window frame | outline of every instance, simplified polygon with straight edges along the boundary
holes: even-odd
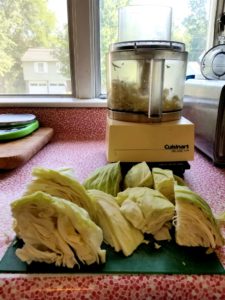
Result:
[[[212,42],[213,46],[218,44],[219,28],[219,21],[222,14],[225,13],[225,4],[224,0],[212,0],[212,2],[215,1],[216,3],[215,7],[216,7],[214,12],[214,19],[211,25],[212,35]]]
[[[72,94],[76,97],[82,99],[88,98],[89,99],[100,96],[101,89],[100,66],[100,46],[99,13],[99,0],[68,0],[68,18],[69,38],[70,52],[71,70]]]
[[[0,95],[0,106],[45,106],[64,107],[83,106],[88,107],[92,106],[96,107],[106,107],[106,99],[101,98],[100,46],[100,19],[99,12],[100,0],[67,0],[68,16],[69,43],[71,74],[71,79],[72,95],[34,95],[29,94],[23,95]],[[208,46],[217,44],[217,37],[216,26],[218,18],[224,10],[223,0],[212,0],[216,8],[211,19],[211,36],[208,42]]]

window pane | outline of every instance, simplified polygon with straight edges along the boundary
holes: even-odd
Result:
[[[209,7],[210,9],[210,0],[157,0],[153,1],[149,0],[100,0],[100,27],[101,49],[101,79],[102,93],[106,93],[106,54],[108,51],[110,44],[118,41],[118,8],[128,5],[133,5],[154,4],[158,5],[162,4],[172,7],[172,13],[173,19],[171,40],[173,40],[185,43],[186,49],[189,53],[188,60],[188,72],[200,74],[199,64],[201,57],[205,51],[207,46],[207,37],[209,26],[208,27],[210,14]]]
[[[109,47],[111,43],[117,42],[118,36],[118,9],[129,4],[131,0],[100,0],[100,46],[101,68],[101,89],[103,94],[106,93],[106,55],[108,51]]]
[[[25,0],[21,1],[9,0],[0,0],[0,20],[1,18],[0,28],[0,94],[71,94],[71,81],[69,57],[68,31],[67,8],[67,0]]]

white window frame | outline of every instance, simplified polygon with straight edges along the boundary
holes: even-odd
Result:
[[[78,98],[94,98],[100,96],[100,49],[99,26],[99,0],[68,0],[68,18],[70,42],[71,66],[72,73],[71,75],[74,89],[73,94]]]
[[[212,20],[212,24],[209,24],[211,31],[212,29],[211,34],[210,32],[212,46],[218,44],[218,42],[219,22],[218,22],[223,12],[224,14],[225,10],[225,4],[224,0],[214,0],[211,2],[216,2],[214,6],[214,12],[213,10],[214,20]]]
[[[106,107],[106,99],[100,99],[101,88],[100,69],[100,47],[99,24],[99,0],[67,0],[68,8],[68,20],[69,36],[70,52],[71,76],[72,96],[62,95],[20,95],[16,96],[8,95],[0,97],[0,106],[36,106],[71,107],[77,106],[80,107]],[[215,18],[212,22],[215,29],[217,17],[222,13],[223,5],[222,6],[223,0],[213,0],[216,4]],[[215,42],[216,31],[214,31],[209,44]]]

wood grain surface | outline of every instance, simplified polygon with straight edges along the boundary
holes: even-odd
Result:
[[[53,128],[42,127],[44,128],[40,128],[28,136],[23,138],[7,142],[0,143],[0,169],[13,169],[23,164],[27,161],[39,151],[44,145],[48,143],[53,135]]]

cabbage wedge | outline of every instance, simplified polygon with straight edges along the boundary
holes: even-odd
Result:
[[[153,185],[153,180],[150,168],[149,167],[146,162],[142,162],[135,165],[129,170],[125,176],[124,181],[124,185],[125,189],[131,187],[152,187]]]
[[[159,232],[168,221],[171,221],[174,216],[175,209],[173,204],[159,192],[155,190],[145,187],[135,187],[133,188],[129,188],[122,192],[118,193],[116,199],[120,206],[120,210],[130,223],[136,228],[140,230],[144,233],[148,233],[154,235],[159,233]],[[169,226],[164,228],[164,236],[170,237],[169,232]],[[165,234],[166,229],[168,234]]]
[[[93,172],[90,175],[83,183],[84,187],[87,189],[95,189],[100,190],[113,196],[116,196],[117,194],[120,190],[120,186],[122,178],[122,176],[120,162],[115,162],[117,163],[111,163],[97,169]]]
[[[96,212],[97,218],[96,222],[98,226],[102,228],[105,243],[110,245],[117,252],[122,251],[125,256],[131,255],[138,246],[144,241],[144,237],[142,233],[137,229],[132,226],[126,219],[121,212],[119,206],[112,195],[106,193],[99,190],[88,190],[88,194],[96,201]]]
[[[210,207],[204,199],[203,199],[197,194],[189,189],[188,187],[184,186],[175,185],[175,202],[176,216],[174,222],[175,228],[175,235],[177,244],[184,246],[199,246],[206,247],[214,249],[218,246],[224,245],[224,240],[221,233],[217,222],[212,212]]]
[[[171,170],[158,168],[152,168],[152,172],[154,184],[154,189],[157,190],[167,198],[173,203],[174,203],[174,186],[175,182],[174,178],[173,173]]]
[[[94,203],[91,199],[86,192],[85,188],[73,177],[70,169],[55,170],[37,167],[32,170],[33,179],[26,189],[25,195],[29,195],[35,192],[40,191],[47,193],[53,196],[65,199],[70,201],[85,209],[89,214],[92,220],[95,220],[95,210]]]
[[[12,214],[14,219],[14,229],[18,237],[24,241],[24,246],[20,249],[16,249],[16,255],[23,261],[29,264],[34,261],[49,263],[53,263],[57,266],[62,266],[72,268],[81,263],[89,265],[95,263],[105,263],[105,250],[100,249],[103,241],[103,235],[102,231],[90,218],[86,211],[73,203],[50,195],[42,192],[37,192],[31,195],[22,197],[21,199],[14,201],[11,205]]]

